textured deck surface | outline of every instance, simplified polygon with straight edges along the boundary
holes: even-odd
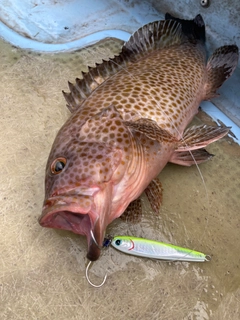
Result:
[[[44,55],[30,54],[0,42],[0,85],[1,99],[0,136],[1,154],[0,197],[1,201],[0,218],[0,316],[1,320],[34,319],[68,320],[77,319],[174,319],[225,319],[240,320],[240,258],[239,254],[240,232],[239,216],[240,208],[240,148],[227,137],[212,145],[207,149],[216,156],[210,161],[199,166],[205,181],[206,191],[196,167],[191,168],[169,165],[164,169],[160,176],[164,189],[163,204],[159,216],[154,215],[143,196],[144,210],[143,218],[140,223],[132,224],[117,220],[111,225],[108,231],[114,235],[134,235],[167,242],[201,251],[212,256],[212,262],[194,264],[177,262],[171,263],[142,259],[124,255],[111,248],[103,252],[102,256],[90,269],[91,280],[95,283],[99,283],[107,270],[108,276],[105,285],[99,289],[92,288],[85,279],[86,255],[86,242],[84,238],[67,232],[41,228],[36,220],[40,216],[44,193],[44,176],[45,166],[50,148],[57,131],[69,116],[61,90],[67,90],[67,80],[74,81],[75,77],[80,76],[80,71],[87,71],[87,65],[91,65],[118,52],[121,44],[117,41],[109,40],[87,49],[73,54]],[[208,117],[201,113],[195,121],[209,122]]]

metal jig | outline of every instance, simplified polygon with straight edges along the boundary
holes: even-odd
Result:
[[[101,284],[97,285],[93,284],[90,280],[88,275],[88,271],[90,266],[92,262],[93,261],[89,261],[89,262],[86,268],[86,273],[85,271],[86,278],[90,285],[96,288],[98,288],[102,286],[103,286],[104,282],[105,283],[107,276],[107,274],[105,275],[103,280]]]

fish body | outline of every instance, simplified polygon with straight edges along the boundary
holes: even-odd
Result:
[[[53,144],[46,167],[45,196],[42,214],[39,220],[41,226],[69,230],[86,236],[88,241],[88,258],[93,261],[98,259],[106,228],[115,219],[122,215],[131,202],[138,198],[145,189],[155,212],[159,207],[157,193],[160,189],[159,184],[154,180],[168,162],[189,165],[204,162],[211,156],[203,148],[210,143],[219,139],[228,132],[228,128],[202,126],[185,129],[196,113],[201,101],[215,96],[217,88],[231,75],[237,64],[238,58],[238,49],[235,45],[218,48],[206,64],[205,39],[205,26],[202,18],[199,14],[194,20],[184,20],[176,19],[167,14],[166,20],[154,22],[140,28],[123,47],[120,55],[93,68],[89,68],[89,72],[83,75],[83,79],[76,79],[76,85],[69,83],[70,93],[63,93],[72,114],[60,130]]]
[[[115,236],[111,241],[111,245],[116,249],[127,254],[154,259],[166,260],[175,261],[181,261],[200,262],[209,261],[210,257],[200,252],[166,243],[156,241],[147,239],[129,236]]]

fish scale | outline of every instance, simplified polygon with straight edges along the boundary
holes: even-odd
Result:
[[[154,213],[160,210],[162,195],[162,186],[156,178],[166,164],[170,162],[186,166],[203,162],[212,157],[204,148],[210,143],[219,139],[228,133],[230,128],[199,126],[184,130],[197,112],[200,101],[216,96],[216,91],[233,72],[238,62],[238,48],[234,45],[224,46],[217,49],[206,63],[205,38],[205,26],[202,17],[198,15],[192,20],[181,20],[166,13],[166,20],[153,22],[137,30],[124,45],[119,55],[92,68],[73,84],[69,83],[70,93],[63,92],[68,107],[72,114],[57,134],[50,153],[46,167],[45,190],[45,197],[42,214],[38,221],[45,227],[69,230],[87,237],[88,247],[87,258],[93,261],[98,259],[107,226],[125,212],[133,216],[140,216],[141,206],[138,198],[145,189]]]
[[[194,63],[201,64],[199,68],[193,68],[192,73],[184,72],[186,56],[179,49],[175,57],[168,57],[169,48],[156,53],[151,53],[144,59],[144,69],[140,67],[143,65],[141,60],[128,67],[127,70],[123,69],[117,73],[117,75],[107,80],[106,85],[110,89],[106,91],[104,86],[99,87],[82,106],[82,108],[91,108],[97,105],[97,101],[108,101],[103,103],[104,108],[109,104],[114,105],[117,109],[124,105],[124,109],[135,111],[138,118],[146,118],[154,120],[161,128],[165,128],[171,133],[178,137],[186,125],[196,113],[196,106],[198,106],[204,93],[201,87],[206,71],[202,66],[203,56],[200,60],[195,59]],[[173,66],[166,64],[173,59],[178,60],[178,66]],[[119,112],[126,121],[127,110],[124,115],[121,111]],[[185,59],[180,59],[182,55]],[[160,65],[160,60],[164,65]],[[132,119],[128,117],[128,121]],[[167,59],[162,58],[167,57]]]
[[[92,93],[81,105],[71,121],[72,125],[74,124],[74,119],[82,119],[85,114],[86,118],[91,117],[102,109],[114,105],[124,119],[128,121],[133,119],[135,121],[141,118],[147,118],[156,121],[159,126],[167,130],[175,136],[180,138],[183,130],[197,112],[197,108],[202,100],[205,93],[202,84],[206,78],[207,71],[204,64],[205,58],[205,53],[203,48],[198,44],[195,49],[189,45],[183,44],[177,51],[172,53],[173,48],[166,48],[156,52],[151,52],[137,61],[123,68],[115,75],[109,78]],[[72,91],[72,96],[76,95],[75,91]],[[190,70],[187,69],[190,64],[191,66]],[[172,63],[173,59],[177,63]],[[75,126],[79,126],[78,122]]]

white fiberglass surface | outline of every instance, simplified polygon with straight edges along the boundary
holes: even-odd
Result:
[[[94,43],[108,37],[114,37],[126,41],[133,32],[141,26],[149,22],[163,18],[163,14],[159,14],[147,1],[136,2],[120,0],[117,1],[113,0],[80,0],[58,1],[47,0],[43,1],[39,0],[31,1],[26,0],[16,1],[5,0],[5,5],[1,7],[0,14],[0,37],[14,45],[21,48],[44,52],[50,52],[67,51],[81,48]]]

